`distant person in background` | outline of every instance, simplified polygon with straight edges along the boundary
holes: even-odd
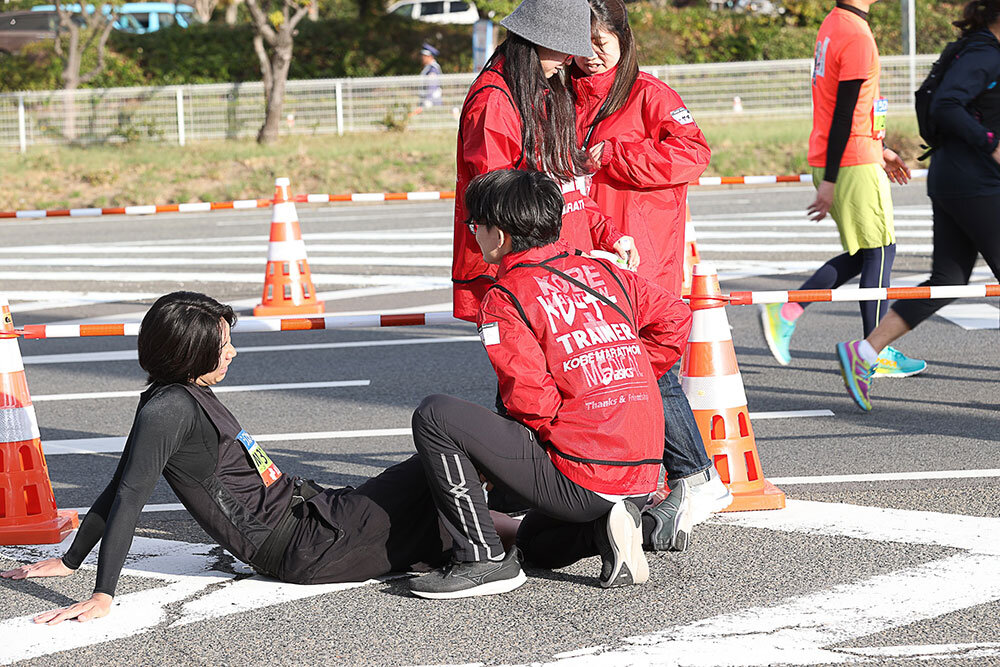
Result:
[[[931,101],[930,115],[943,142],[934,151],[929,171],[927,189],[933,205],[933,247],[931,276],[922,286],[968,284],[979,252],[1000,281],[1000,85],[1000,0],[974,0],[965,5],[962,19],[955,22],[966,42],[946,71]],[[867,411],[872,408],[869,394],[872,369],[881,362],[881,351],[948,303],[951,299],[903,300],[895,302],[888,314],[864,339],[837,344],[837,353],[848,391],[859,407]]]
[[[420,105],[411,112],[411,116],[420,114],[425,110],[442,104],[443,95],[439,77],[442,73],[441,67],[435,58],[439,55],[439,50],[427,43],[423,43],[420,53],[423,67],[420,73],[425,82],[421,98]]]
[[[808,157],[817,194],[807,211],[811,220],[819,222],[829,213],[837,224],[844,253],[828,261],[798,289],[835,289],[860,274],[861,288],[888,288],[896,250],[890,181],[902,185],[910,179],[910,170],[896,153],[884,146],[888,103],[879,90],[880,70],[879,53],[868,22],[868,9],[876,0],[840,0],[821,24],[815,47],[814,73],[812,78],[813,122]],[[791,362],[789,342],[806,304],[787,303],[762,306],[760,315],[764,336],[775,359],[784,366]],[[886,348],[879,357],[878,374],[887,377],[905,377],[924,371],[926,362],[909,358],[894,348]],[[860,301],[863,335],[868,336],[885,314],[888,305],[883,301]]]
[[[595,170],[589,194],[622,231],[634,237],[644,260],[638,268],[639,275],[679,298],[682,284],[687,186],[707,168],[711,153],[706,139],[678,94],[660,80],[639,71],[635,42],[623,0],[591,0],[593,57],[576,57],[570,74],[576,102],[578,142],[588,152]],[[675,374],[668,370],[658,381],[666,419],[663,458],[670,493],[665,501],[645,511],[643,520],[651,525],[653,550],[684,550],[688,546],[690,526],[731,504],[733,498],[709,460],[694,415]]]
[[[495,281],[497,267],[486,263],[475,238],[468,228],[468,215],[464,201],[464,192],[472,178],[492,171],[511,168],[546,172],[559,183],[565,200],[561,236],[571,247],[585,252],[595,248],[615,252],[633,268],[640,261],[631,238],[624,237],[586,194],[587,158],[576,142],[573,102],[564,80],[563,68],[573,55],[591,57],[590,10],[586,0],[525,0],[501,23],[509,33],[470,88],[462,109],[458,133],[453,265],[452,269],[454,316],[474,322],[482,296]]]

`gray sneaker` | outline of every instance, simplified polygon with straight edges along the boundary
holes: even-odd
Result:
[[[649,575],[648,563],[643,552],[640,510],[628,500],[616,502],[604,519],[595,522],[596,540],[602,560],[602,568],[599,579],[602,587],[607,588],[647,582]]]
[[[688,484],[678,484],[672,489],[667,498],[658,504],[644,509],[642,513],[643,522],[651,525],[649,541],[644,543],[644,548],[651,551],[685,551],[690,543],[693,526],[693,516]]]
[[[453,562],[441,569],[410,580],[409,585],[410,590],[415,596],[431,599],[453,599],[504,593],[516,589],[526,581],[526,576],[521,568],[519,551],[516,547],[509,550],[502,561]]]

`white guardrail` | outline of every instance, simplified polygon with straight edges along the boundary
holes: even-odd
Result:
[[[214,139],[254,138],[263,121],[264,106],[261,82],[242,83],[28,92],[0,94],[0,146],[17,146],[24,153],[30,146],[65,143],[113,143],[139,140],[178,143]],[[456,128],[458,112],[474,74],[441,75],[442,103],[408,119],[409,112],[418,106],[428,81],[419,76],[288,81],[281,135],[339,134],[377,131],[404,126],[411,131]],[[698,119],[735,115],[734,101],[738,96],[742,114],[779,117],[806,116],[811,112],[810,80],[812,60],[794,60],[643,67],[678,91]],[[897,56],[882,58],[881,92],[890,99],[890,107],[912,114],[912,92],[929,70],[935,55]]]

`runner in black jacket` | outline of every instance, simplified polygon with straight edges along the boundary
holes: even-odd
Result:
[[[161,297],[144,317],[138,338],[139,362],[149,375],[150,386],[141,396],[130,434],[114,477],[92,506],[66,555],[3,572],[5,579],[72,575],[100,539],[96,590],[89,600],[35,616],[36,622],[54,624],[73,617],[83,621],[107,615],[140,513],[161,474],[200,526],[237,558],[252,565],[259,572],[291,583],[325,583],[363,580],[423,563],[436,566],[446,561],[452,543],[440,526],[422,465],[416,455],[356,488],[326,489],[282,473],[209,388],[223,379],[236,351],[230,340],[230,327],[236,320],[233,310],[200,293],[178,292]]]
[[[931,276],[922,286],[968,284],[979,253],[1000,281],[1000,0],[974,0],[965,5],[963,18],[953,24],[973,38],[947,70],[931,102],[930,112],[944,142],[933,154],[928,177],[928,191],[933,207],[933,247]],[[953,299],[897,300],[890,312],[865,339],[838,344],[837,351],[847,388],[857,404],[865,410],[871,409],[867,388],[876,354],[949,303]]]

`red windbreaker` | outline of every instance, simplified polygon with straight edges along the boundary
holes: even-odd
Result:
[[[560,242],[503,257],[494,286],[485,294],[478,316],[480,336],[498,377],[501,398],[511,417],[536,431],[555,466],[569,479],[593,492],[619,495],[636,495],[651,492],[657,484],[663,449],[664,417],[657,380],[679,359],[691,325],[691,311],[679,298],[627,271],[603,261],[575,254],[567,243]],[[601,299],[539,264],[561,271],[615,303],[624,315]]]
[[[495,279],[496,267],[485,263],[474,236],[465,225],[468,216],[464,203],[464,193],[470,181],[477,176],[495,170],[513,168],[528,169],[522,150],[521,118],[502,76],[502,59],[490,69],[484,70],[472,85],[464,103],[458,135],[454,241],[452,274],[454,314],[457,318],[474,321],[482,296]],[[565,201],[560,239],[583,251],[599,248],[610,252],[622,234],[587,195],[584,178],[561,184]]]
[[[633,237],[640,256],[639,275],[656,283],[673,294],[680,294],[683,276],[683,257],[687,184],[700,176],[708,165],[711,153],[705,138],[677,93],[654,77],[641,72],[624,107],[596,125],[587,147],[605,142],[600,166],[594,175],[589,194],[622,232]],[[577,128],[578,139],[582,145],[613,83],[615,70],[585,77],[574,67],[571,80],[576,94]]]

